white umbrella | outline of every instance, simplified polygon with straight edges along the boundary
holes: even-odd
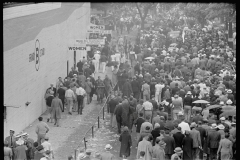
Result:
[[[152,60],[156,58],[153,57],[148,57],[144,59],[148,60]]]

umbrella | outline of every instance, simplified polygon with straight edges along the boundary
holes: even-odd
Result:
[[[205,100],[197,100],[191,103],[199,103],[204,104],[208,104],[209,102]]]
[[[156,58],[153,57],[148,57],[144,59],[148,60],[152,60]]]
[[[224,117],[223,116],[225,117],[226,116],[235,116],[236,114],[236,110],[229,110],[231,111],[226,111],[221,114],[220,113],[220,117]]]
[[[212,105],[206,108],[210,110],[211,109],[220,108],[222,106],[220,105]]]
[[[222,111],[230,111],[236,109],[236,107],[234,106],[222,106]]]

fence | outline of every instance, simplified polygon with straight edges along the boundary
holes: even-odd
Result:
[[[105,107],[108,101],[110,95],[111,97],[111,94],[110,94],[109,94],[101,109],[98,114],[97,118],[98,128],[100,128],[100,115],[102,111],[103,119],[104,120],[105,118],[104,114],[105,110]],[[81,142],[85,143],[84,144],[85,151],[87,148],[87,142],[86,137],[90,130],[91,132],[92,130],[92,138],[94,138],[94,127],[96,122],[94,122],[94,123],[87,131],[84,135],[84,136]],[[79,145],[74,151],[74,156],[75,160],[77,160],[77,154],[78,148],[81,146]],[[113,88],[111,92],[113,92],[115,87],[117,86],[118,82],[117,82],[115,86]]]

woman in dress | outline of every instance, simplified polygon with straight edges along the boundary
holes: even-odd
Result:
[[[123,133],[120,135],[119,140],[121,143],[120,151],[120,155],[118,156],[123,157],[123,156],[125,157],[129,157],[130,155],[130,150],[132,146],[132,142],[131,135],[130,136],[128,128],[126,125],[123,129]]]

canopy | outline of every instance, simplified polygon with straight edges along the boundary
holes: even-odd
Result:
[[[230,111],[236,109],[236,107],[234,106],[222,106],[222,111]]]
[[[199,103],[204,104],[208,104],[209,102],[205,100],[197,100],[191,103]]]
[[[229,110],[231,111],[226,111],[221,114],[220,113],[220,117],[224,117],[223,116],[225,117],[230,116],[235,116],[236,114],[236,110]]]

